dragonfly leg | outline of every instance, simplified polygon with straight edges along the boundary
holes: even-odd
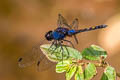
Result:
[[[77,44],[78,44],[78,40],[76,36],[77,35],[73,35],[74,38]]]
[[[48,50],[50,50],[51,47],[52,49],[52,47],[55,43],[57,41],[53,41],[51,45]]]
[[[73,48],[75,48],[72,42],[68,40],[62,40],[65,41],[71,44]]]
[[[53,54],[58,47],[54,47],[56,48],[51,52],[51,56]]]
[[[56,40],[54,44],[55,46],[55,47],[53,51],[51,52],[51,56],[59,46],[58,45]]]
[[[62,45],[60,41],[59,43],[60,47],[61,47],[62,53],[62,64],[63,62],[63,56],[64,50]]]
[[[63,41],[59,41],[58,45],[61,47],[61,46],[64,46],[62,45]],[[60,49],[60,53],[62,51],[62,49]],[[65,46],[65,45],[64,45]]]

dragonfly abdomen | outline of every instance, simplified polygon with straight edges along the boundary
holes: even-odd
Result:
[[[82,29],[78,30],[75,30],[77,31],[73,34],[76,34],[82,32],[90,31],[98,29],[106,28],[108,26],[106,25],[98,25],[98,26],[87,28]]]

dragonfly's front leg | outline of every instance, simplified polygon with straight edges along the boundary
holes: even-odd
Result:
[[[75,48],[72,42],[68,40],[62,40],[65,41],[71,44],[73,48]]]
[[[60,42],[59,40],[59,44],[62,48],[62,46],[65,47],[66,50],[68,54],[68,55],[67,59],[69,56],[69,52],[67,48],[68,45],[62,45],[63,41],[62,39]],[[62,49],[60,49],[60,53],[61,51]],[[65,49],[63,49],[63,50],[64,50]]]
[[[50,50],[55,43],[57,41],[53,41],[51,45],[48,50]]]
[[[54,47],[51,53],[52,55],[58,47],[59,47],[57,41],[55,40],[53,45],[51,46],[55,45],[55,49]]]
[[[63,60],[63,55],[64,51],[63,47],[61,43],[61,41],[59,41],[59,44],[61,48],[62,52],[62,62]]]

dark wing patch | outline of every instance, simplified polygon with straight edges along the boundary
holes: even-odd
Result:
[[[39,57],[42,61],[42,59],[44,56],[40,51],[39,47],[34,47],[33,49],[26,53],[21,57],[19,58],[18,63],[19,67],[26,67],[31,65],[37,61],[38,61]]]
[[[45,57],[44,58],[42,61],[38,61],[37,66],[37,70],[39,71],[43,71],[47,70],[53,66],[55,65],[55,63],[47,59],[49,58]]]

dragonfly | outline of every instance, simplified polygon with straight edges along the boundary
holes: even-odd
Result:
[[[78,44],[78,40],[76,36],[76,34],[78,34],[82,32],[84,32],[100,29],[105,28],[108,26],[104,24],[88,28],[80,29],[78,29],[78,25],[79,23],[77,18],[74,19],[72,23],[73,24],[68,24],[65,18],[60,14],[58,14],[57,27],[55,30],[51,30],[46,33],[44,37],[46,40],[51,42],[51,45],[49,49],[52,48],[53,45],[56,45],[56,47],[54,49],[51,53],[52,55],[54,52],[58,47],[57,45],[61,45],[60,46],[62,51],[62,57],[64,52],[63,46],[63,42],[67,42],[68,43],[74,48],[75,48],[72,42],[71,41],[66,39],[66,37],[74,37],[76,43]],[[29,66],[34,63],[36,63],[36,64],[38,68],[38,69],[42,70],[46,70],[47,69],[54,64],[52,63],[54,62],[52,62],[46,58],[46,57],[42,52],[40,49],[40,45],[42,44],[40,44],[34,47],[33,48],[30,54],[29,52],[29,55],[25,55],[25,56],[19,58],[18,63],[20,67],[24,67]],[[68,54],[70,54],[69,52],[68,50]],[[67,51],[67,48],[66,49]],[[63,61],[63,58],[62,59]]]

